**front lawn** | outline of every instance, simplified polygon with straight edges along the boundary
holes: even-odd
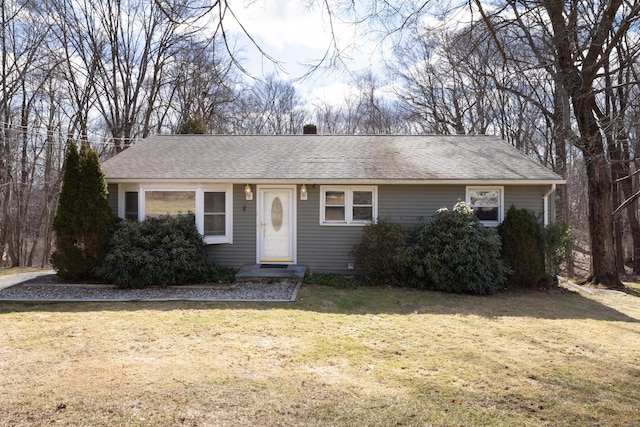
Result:
[[[614,293],[588,297],[566,291],[543,293],[501,293],[488,297],[436,293],[405,289],[356,288],[352,290],[305,284],[294,303],[262,304],[173,302],[169,303],[101,303],[30,305],[0,303],[0,426],[66,425],[191,426],[297,425],[302,426],[442,426],[639,425],[640,409],[640,298]]]

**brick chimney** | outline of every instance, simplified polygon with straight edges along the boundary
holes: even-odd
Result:
[[[316,125],[312,124],[305,124],[303,127],[303,133],[304,135],[317,134],[317,129]]]

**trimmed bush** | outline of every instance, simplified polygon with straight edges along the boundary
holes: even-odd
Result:
[[[202,237],[196,229],[193,215],[178,215],[149,218],[140,223],[125,220],[118,223],[110,241],[109,249],[99,270],[100,277],[124,288],[177,285],[206,282],[215,278],[215,268],[205,254]]]
[[[546,281],[545,268],[545,259],[543,241],[543,228],[536,217],[531,211],[524,209],[518,209],[512,205],[509,209],[502,223],[498,228],[502,243],[502,258],[505,265],[513,271],[507,282],[507,286],[511,288],[526,287],[535,287]]]
[[[362,242],[354,248],[354,252],[357,267],[363,271],[363,280],[367,283],[378,285],[403,285],[406,280],[404,270],[406,263],[406,245],[408,233],[406,228],[401,224],[381,220],[364,228]]]
[[[459,203],[450,211],[442,208],[429,222],[418,226],[413,230],[410,245],[408,249],[408,268],[411,272],[410,284],[417,287],[441,291],[460,293],[493,294],[502,288],[506,280],[507,269],[503,266],[500,256],[500,240],[495,230],[485,227],[479,223],[472,210],[463,203]]]

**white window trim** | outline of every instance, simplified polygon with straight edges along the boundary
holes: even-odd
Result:
[[[480,223],[488,227],[497,227],[503,221],[504,217],[504,186],[466,186],[466,203],[469,207],[473,209],[471,205],[471,191],[499,191],[498,221],[480,220]]]
[[[118,184],[118,217],[123,219],[126,217],[125,206],[125,192],[139,192],[139,186],[130,184]]]
[[[320,186],[320,225],[327,226],[366,226],[376,221],[378,215],[377,186],[347,186],[337,185],[335,186]],[[326,192],[330,191],[341,191],[345,193],[345,221],[327,221],[325,218],[325,212]],[[372,221],[354,221],[352,217],[353,215],[353,191],[368,191],[372,192]]]
[[[125,192],[130,191],[138,191],[138,221],[144,220],[146,216],[145,195],[146,191],[191,191],[195,192],[195,220],[197,229],[203,237],[205,244],[214,244],[233,243],[233,184],[209,185],[157,185],[153,184],[125,185],[120,184],[119,187],[119,196],[118,213],[119,217],[124,218],[125,214],[124,208]],[[204,192],[225,192],[225,235],[221,236],[204,236]]]

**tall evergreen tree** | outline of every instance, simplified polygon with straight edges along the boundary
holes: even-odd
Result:
[[[80,159],[76,144],[72,142],[67,145],[67,152],[64,165],[63,182],[59,198],[57,211],[53,223],[53,230],[55,234],[55,249],[51,257],[51,263],[61,277],[72,278],[76,272],[81,270],[83,266],[81,248],[76,243],[76,237],[79,227],[78,201],[80,183],[82,179],[80,168]]]
[[[80,206],[80,233],[82,237],[85,261],[89,274],[94,275],[94,269],[100,265],[106,249],[106,245],[114,218],[108,203],[108,193],[107,186],[97,153],[84,143],[80,150],[80,162],[82,177],[78,202]]]
[[[58,209],[54,220],[53,227],[56,237],[56,249],[52,255],[51,262],[60,277],[73,280],[93,277],[95,268],[99,266],[103,256],[113,218],[108,203],[106,183],[96,153],[84,144],[78,152],[76,144],[72,142],[68,147]]]

